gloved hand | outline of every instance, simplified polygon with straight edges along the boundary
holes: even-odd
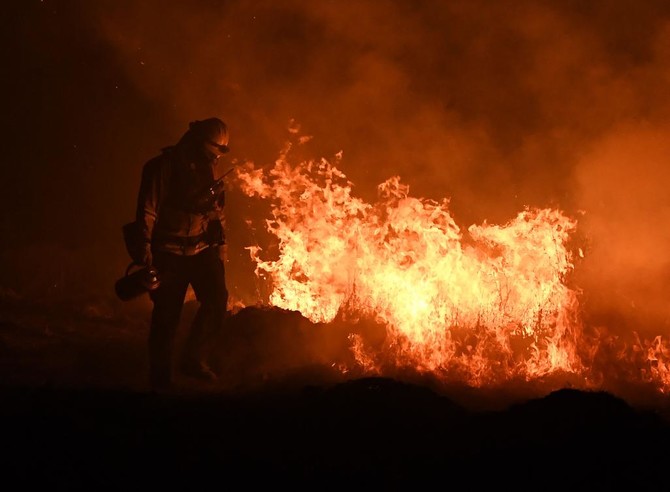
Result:
[[[142,256],[142,264],[146,266],[151,266],[153,263],[153,257],[151,249],[151,243],[145,242],[144,244],[144,248]]]

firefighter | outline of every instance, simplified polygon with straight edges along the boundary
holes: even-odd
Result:
[[[227,311],[228,293],[225,280],[224,256],[225,252],[225,223],[224,208],[225,196],[222,186],[215,187],[224,173],[222,158],[228,151],[229,135],[227,125],[220,119],[214,117],[191,122],[187,130],[175,145],[162,149],[161,153],[144,164],[137,203],[136,222],[139,233],[139,263],[156,268],[160,276],[160,286],[150,294],[153,305],[148,343],[150,384],[154,390],[165,390],[171,388],[177,360],[180,372],[186,376],[214,383],[218,378],[207,363],[208,342],[222,330]],[[175,354],[175,340],[187,291],[190,284],[199,305],[179,358]]]

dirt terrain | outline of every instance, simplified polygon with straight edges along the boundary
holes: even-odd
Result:
[[[428,381],[366,375],[341,369],[347,365],[346,327],[331,327],[326,335],[298,314],[263,308],[246,308],[232,316],[229,335],[216,354],[224,376],[215,386],[180,378],[173,393],[154,393],[147,388],[145,351],[148,305],[141,302],[120,309],[112,305],[51,305],[4,299],[0,327],[2,436],[5,452],[3,475],[25,485],[124,489],[130,485],[185,487],[242,484],[246,487],[283,484],[322,490],[347,488],[400,489],[433,486],[472,489],[508,486],[525,489],[662,490],[667,486],[666,466],[670,457],[670,424],[666,406],[638,406],[608,392],[591,392],[563,388],[543,394],[465,389],[440,392]],[[195,306],[185,305],[184,329]]]

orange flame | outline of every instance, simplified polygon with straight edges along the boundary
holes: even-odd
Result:
[[[437,201],[410,196],[409,186],[394,176],[378,186],[378,201],[369,204],[352,194],[353,185],[338,167],[325,159],[289,164],[287,146],[271,170],[256,169],[250,162],[236,173],[242,192],[271,201],[273,209],[266,227],[278,240],[278,254],[271,258],[261,258],[262,249],[256,245],[248,248],[256,265],[256,275],[269,278],[271,285],[270,304],[284,309],[298,311],[313,322],[328,323],[339,317],[364,317],[385,326],[387,337],[382,351],[367,347],[359,336],[350,337],[357,362],[366,371],[380,371],[386,363],[480,386],[518,378],[529,380],[557,373],[585,374],[585,364],[577,346],[583,334],[577,289],[570,287],[569,277],[574,268],[572,251],[567,247],[578,223],[559,210],[528,208],[504,225],[472,225],[464,233],[449,214],[448,199]],[[645,349],[652,366],[646,377],[668,388],[667,346],[659,339]],[[584,256],[580,248],[575,255]]]

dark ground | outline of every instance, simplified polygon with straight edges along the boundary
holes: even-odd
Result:
[[[137,486],[183,488],[247,488],[284,485],[317,490],[343,489],[412,490],[429,488],[464,490],[508,488],[535,490],[669,490],[670,429],[667,408],[637,407],[610,393],[562,389],[535,397],[509,396],[483,404],[485,395],[444,394],[420,382],[342,372],[326,362],[339,356],[337,329],[328,341],[332,354],[323,348],[324,335],[314,336],[315,327],[296,314],[255,308],[242,310],[233,317],[233,336],[221,351],[228,376],[219,386],[203,387],[182,379],[174,393],[153,393],[144,386],[146,325],[141,304],[136,305],[137,312],[119,316],[111,306],[50,307],[5,300],[0,321],[0,351],[3,377],[0,395],[0,431],[4,453],[1,472],[5,481],[17,479],[21,487],[120,489]]]

